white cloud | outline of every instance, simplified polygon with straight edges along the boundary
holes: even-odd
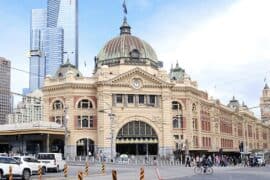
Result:
[[[207,91],[216,98],[220,98],[223,102],[228,100],[234,95],[242,100],[249,101],[251,106],[259,104],[259,99],[263,85],[263,80],[266,72],[270,70],[268,67],[270,58],[270,22],[269,24],[270,13],[269,9],[270,5],[270,1],[266,0],[242,0],[231,4],[230,7],[223,9],[219,13],[213,14],[205,19],[195,22],[189,22],[193,25],[191,27],[185,19],[181,18],[181,12],[173,11],[164,18],[160,18],[159,14],[156,15],[156,21],[150,25],[153,29],[161,27],[162,35],[156,34],[150,34],[150,41],[154,46],[158,54],[160,59],[165,61],[165,68],[169,70],[171,61],[180,60],[180,65],[191,75],[192,79],[197,80],[201,88]],[[168,26],[167,20],[173,19],[176,23],[172,23]],[[247,88],[254,93],[247,93]],[[184,22],[177,23],[179,18]],[[188,17],[189,13],[184,15]]]

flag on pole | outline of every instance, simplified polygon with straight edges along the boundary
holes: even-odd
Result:
[[[86,61],[84,61],[84,65],[86,68]]]
[[[125,0],[124,1],[122,6],[123,6],[124,13],[127,14],[127,9],[126,5]]]
[[[264,82],[266,82],[266,76],[264,79]]]

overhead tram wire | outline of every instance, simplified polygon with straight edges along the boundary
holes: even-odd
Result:
[[[35,73],[32,73],[28,71],[17,68],[16,67],[8,66],[8,68],[22,72],[30,75],[30,74],[40,77],[44,77],[44,78],[46,77]]]

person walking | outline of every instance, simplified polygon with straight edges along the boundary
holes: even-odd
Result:
[[[191,167],[190,162],[190,160],[189,156],[186,158],[186,162],[185,167],[188,167],[186,166]]]

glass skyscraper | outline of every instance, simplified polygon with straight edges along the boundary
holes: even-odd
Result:
[[[78,0],[47,0],[47,9],[36,9],[32,10],[31,27],[30,64],[30,91],[41,88],[43,85],[44,77],[47,75],[54,75],[58,68],[64,61],[64,53],[67,53],[69,58],[70,63],[74,64],[78,69],[78,14]]]
[[[45,75],[45,55],[43,49],[44,45],[43,44],[45,36],[45,31],[47,27],[47,10],[45,9],[33,9],[31,15],[31,21],[30,42],[30,72],[29,85],[30,91],[32,91],[41,87],[42,87]]]
[[[64,52],[67,52],[69,57],[70,63],[74,65],[78,68],[78,1],[76,0],[48,0],[47,7],[47,12],[48,10],[47,17],[47,26],[50,28],[63,28],[64,36]]]

